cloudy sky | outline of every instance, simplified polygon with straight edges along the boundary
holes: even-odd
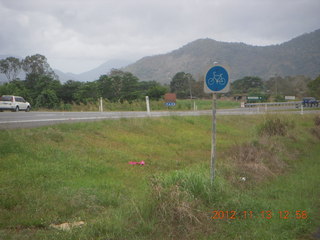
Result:
[[[24,57],[38,53],[45,55],[53,68],[68,72],[80,73],[91,69],[111,59],[137,60],[141,57],[169,52],[199,38],[211,38],[219,41],[236,42],[242,42],[254,45],[266,45],[282,43],[302,34],[310,32],[320,28],[320,0],[0,0],[0,55],[11,55]]]

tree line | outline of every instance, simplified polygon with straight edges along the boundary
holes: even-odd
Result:
[[[314,97],[320,99],[320,74],[316,79],[312,80],[313,79],[303,76],[286,76],[288,77],[275,76],[264,82],[261,78],[257,77],[248,76],[238,80],[234,81],[231,85],[231,90],[230,94],[234,96],[238,95],[255,96],[260,96],[262,101],[284,101],[286,96],[294,96],[298,98],[301,98],[309,96]]]
[[[240,79],[236,80],[231,83],[231,90],[228,94],[223,94],[224,96],[237,98],[237,96],[260,96],[262,101],[284,101],[286,96],[294,96],[298,98],[302,98],[307,96],[311,96],[320,99],[320,74],[316,79],[312,80],[313,79],[303,76],[286,76],[288,77],[274,76],[267,80],[262,80],[261,78],[254,76],[247,76]],[[172,79],[170,83],[170,91],[176,93],[178,98],[207,98],[211,96],[203,92],[204,84],[203,75],[197,82],[190,73],[178,72]],[[218,98],[222,96],[222,94],[218,94]]]
[[[70,80],[62,84],[48,63],[46,57],[39,54],[28,56],[22,60],[13,57],[9,57],[0,61],[0,72],[5,74],[10,81],[0,86],[0,94],[19,95],[27,99],[34,107],[38,108],[42,107],[51,109],[60,107],[66,104],[75,104],[95,102],[101,97],[111,102],[118,102],[142,100],[147,96],[151,99],[158,100],[162,98],[165,93],[169,92],[176,93],[178,99],[197,98],[207,98],[211,96],[203,92],[204,83],[203,76],[196,81],[190,73],[180,72],[176,73],[172,79],[169,85],[163,85],[154,81],[144,81],[140,82],[138,78],[131,73],[116,69],[111,70],[110,73],[102,75],[97,80],[90,82],[83,82]],[[261,96],[265,100],[272,98],[277,101],[283,101],[285,95],[300,97],[307,96],[313,96],[320,99],[320,76],[314,80],[303,76],[285,77],[275,76],[266,81],[258,77],[248,76],[234,81],[231,86],[231,92],[225,95],[230,97],[239,95],[256,96]],[[25,80],[16,79],[21,71],[25,71]]]
[[[11,95],[19,95],[25,98],[36,108],[44,107],[45,108],[57,108],[64,104],[82,103],[86,104],[90,102],[96,102],[98,98],[102,97],[112,102],[132,101],[142,99],[147,95],[152,99],[158,100],[168,91],[168,87],[162,85],[154,81],[148,82],[140,82],[138,78],[131,73],[115,69],[111,70],[109,74],[101,75],[97,80],[90,82],[84,82],[69,80],[62,84],[48,63],[46,57],[39,54],[29,56],[22,60],[12,57],[0,61],[0,72],[5,74],[10,81],[0,86],[0,95],[8,94]],[[17,79],[18,74],[23,70],[26,75],[25,80]]]

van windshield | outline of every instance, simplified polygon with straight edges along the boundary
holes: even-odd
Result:
[[[0,99],[0,101],[12,101],[12,96],[1,96]]]

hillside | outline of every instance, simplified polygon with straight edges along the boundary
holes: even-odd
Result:
[[[120,68],[126,66],[132,62],[128,60],[112,59],[114,60],[109,60],[97,67],[93,69],[79,74],[69,73],[65,73],[57,69],[54,69],[54,72],[58,75],[59,79],[61,82],[65,82],[69,80],[86,81],[93,81],[98,79],[101,75],[109,73],[112,68]],[[0,73],[0,84],[8,81],[5,75],[5,74]],[[20,75],[19,73],[18,78],[23,79],[25,79],[25,73],[21,70]],[[0,59],[4,59],[11,56],[13,55],[0,55]],[[18,56],[13,56],[22,59],[24,59],[22,57]]]
[[[199,39],[169,53],[155,56],[145,57],[134,63],[124,68],[125,71],[131,72],[143,81],[155,80],[162,83],[169,83],[176,72],[183,71],[191,73],[197,79],[205,72],[207,67],[213,62],[217,62],[229,65],[231,69],[231,79],[235,80],[248,75],[254,76],[258,76],[265,79],[275,75],[283,76],[302,75],[308,76],[314,78],[320,74],[320,29],[310,33],[302,35],[282,44],[267,46],[253,46],[242,43],[233,43],[221,42],[210,39]]]
[[[125,66],[131,63],[131,61],[127,60],[114,59],[108,61],[93,69],[79,74],[69,73],[65,73],[61,71],[56,69],[54,70],[57,75],[58,75],[61,82],[64,82],[68,80],[87,81],[93,81],[98,79],[101,75],[109,73],[109,71],[113,68],[120,68]]]

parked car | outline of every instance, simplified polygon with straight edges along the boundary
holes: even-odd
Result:
[[[3,110],[9,110],[17,112],[23,110],[27,112],[29,112],[31,108],[31,106],[29,102],[26,102],[24,98],[19,96],[8,95],[4,95],[0,97],[0,109],[1,113]]]

